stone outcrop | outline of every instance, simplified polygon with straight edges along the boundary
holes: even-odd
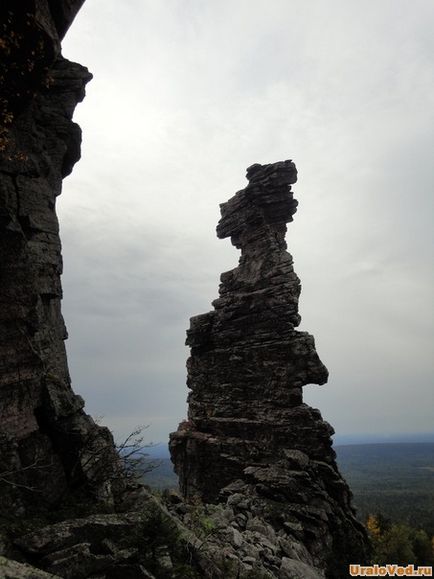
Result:
[[[275,533],[283,533],[298,561],[324,571],[331,577],[347,577],[347,562],[365,559],[367,547],[366,533],[356,519],[351,503],[351,494],[337,467],[331,439],[333,428],[321,418],[320,412],[303,403],[302,387],[310,383],[325,384],[329,373],[318,357],[312,335],[295,329],[299,325],[298,300],[301,287],[285,242],[286,224],[291,221],[298,205],[290,188],[297,179],[296,167],[290,160],[269,165],[253,165],[246,170],[249,185],[221,206],[221,219],[217,227],[218,238],[230,237],[233,245],[242,250],[239,267],[221,275],[220,296],[213,303],[214,311],[192,318],[186,341],[191,348],[191,356],[187,362],[189,394],[188,418],[171,437],[170,448],[183,495],[190,500],[198,497],[207,502],[231,502],[242,516],[247,510],[258,518],[257,525],[270,525]],[[282,551],[272,570],[275,577],[285,577]]]
[[[157,569],[158,576],[171,577],[174,563],[178,562],[176,556],[176,544],[170,544],[179,533],[177,524],[152,497],[148,497],[148,505],[142,504],[141,510],[122,514],[101,514],[79,519],[63,521],[55,525],[45,527],[23,537],[16,543],[23,553],[38,565],[53,575],[68,579],[77,579],[95,576],[110,579],[139,579],[143,578],[152,579]],[[166,568],[166,573],[160,574]]]
[[[6,1],[1,4],[0,131],[0,490],[2,512],[18,512],[35,504],[55,502],[71,489],[79,488],[105,499],[110,497],[110,480],[117,470],[112,438],[108,430],[97,426],[83,410],[84,401],[72,391],[64,344],[67,335],[61,312],[62,292],[60,278],[62,271],[61,245],[55,208],[57,196],[61,193],[62,179],[69,174],[80,155],[81,130],[72,120],[75,105],[84,98],[86,83],[92,78],[87,69],[63,58],[60,52],[60,41],[83,0],[25,0],[18,2]]]
[[[34,567],[0,556],[0,577],[3,579],[60,579],[59,577],[45,572]]]
[[[185,505],[177,496],[175,505],[172,500],[175,493],[167,499],[167,506],[142,490],[140,496],[136,496],[134,510],[123,513],[100,514],[61,522],[41,528],[23,536],[15,542],[17,556],[24,556],[39,568],[53,576],[68,579],[182,579],[250,579],[257,578],[272,579],[273,575],[269,574],[261,565],[259,557],[255,570],[261,570],[261,574],[251,575],[253,567],[249,561],[243,562],[237,554],[244,552],[237,540],[240,533],[230,525],[226,510],[204,507]],[[252,553],[255,547],[246,543],[243,547]],[[212,532],[204,526],[203,521],[212,526]]]

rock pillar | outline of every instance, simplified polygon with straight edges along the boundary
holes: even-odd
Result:
[[[285,242],[286,224],[292,220],[298,206],[290,187],[298,180],[296,168],[292,160],[266,165],[253,164],[247,171],[248,185],[221,206],[221,218],[216,229],[219,238],[228,238],[242,251],[238,267],[221,275],[219,298],[213,302],[214,310],[192,318],[186,342],[192,348],[188,364],[188,417],[171,436],[170,449],[182,492],[187,499],[198,497],[205,502],[223,501],[235,493],[248,498],[255,511],[278,528],[292,529],[313,557],[309,562],[325,568],[327,559],[333,559],[334,577],[341,576],[342,567],[337,562],[353,557],[359,561],[367,544],[363,528],[355,519],[350,500],[352,495],[337,468],[331,438],[333,428],[322,419],[319,411],[303,403],[302,388],[308,384],[325,384],[329,373],[317,355],[313,335],[296,329],[300,322],[298,303],[301,287]]]

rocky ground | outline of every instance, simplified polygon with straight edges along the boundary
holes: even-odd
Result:
[[[186,504],[177,493],[171,492],[158,499],[143,489],[136,489],[134,510],[121,513],[102,513],[63,521],[35,529],[20,536],[3,536],[3,551],[15,560],[3,556],[0,560],[0,578],[61,577],[67,579],[88,579],[193,578],[205,577],[210,579],[297,578],[314,579],[325,577],[324,572],[305,562],[312,559],[301,541],[302,528],[299,524],[300,540],[294,539],[294,522],[284,520],[280,513],[269,513],[268,518],[280,518],[282,523],[279,532],[264,518],[261,503],[241,492],[230,494],[226,502],[218,505]]]

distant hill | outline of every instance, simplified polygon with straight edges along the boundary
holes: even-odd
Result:
[[[173,464],[169,458],[158,458],[156,459],[150,458],[149,462],[151,465],[152,470],[143,476],[143,483],[153,488],[163,490],[169,488],[177,488],[178,484],[178,479],[173,469]]]
[[[335,446],[350,445],[386,444],[422,443],[434,443],[434,432],[432,433],[393,433],[384,434],[372,433],[350,434],[335,434],[333,438]]]
[[[434,535],[434,443],[405,443],[401,444],[372,444],[339,446],[335,447],[338,462],[341,472],[347,480],[354,495],[354,502],[361,520],[365,520],[368,514],[380,512],[394,521],[407,522],[412,526],[425,528],[429,535]]]
[[[378,434],[363,433],[359,434],[334,434],[333,439],[335,448],[345,445],[363,445],[386,444],[429,443],[434,443],[434,433],[388,434]],[[165,459],[170,458],[170,455],[167,441],[163,442],[151,443],[146,449],[147,454],[152,458]]]

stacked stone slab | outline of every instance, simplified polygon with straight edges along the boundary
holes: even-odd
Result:
[[[247,169],[248,185],[220,207],[222,216],[217,228],[218,238],[228,238],[242,251],[238,267],[222,275],[218,298],[213,302],[214,310],[192,318],[186,341],[191,348],[191,356],[187,362],[189,395],[188,417],[171,436],[170,448],[183,495],[188,499],[200,498],[206,502],[226,501],[234,493],[248,498],[250,507],[275,526],[284,528],[307,548],[311,558],[305,562],[324,569],[334,557],[334,576],[338,576],[347,558],[361,558],[367,544],[364,530],[355,518],[349,489],[337,469],[331,438],[334,429],[321,418],[320,412],[303,403],[302,387],[308,384],[325,384],[329,373],[319,358],[312,335],[295,329],[299,324],[298,301],[301,287],[285,242],[286,224],[292,220],[298,206],[290,187],[298,179],[295,164],[290,160],[267,165],[254,164]],[[270,515],[270,509],[278,510],[278,516]]]
[[[1,84],[0,137],[0,494],[3,513],[57,500],[74,487],[86,488],[101,496],[107,494],[110,478],[117,469],[112,438],[108,430],[97,426],[83,410],[84,401],[72,391],[64,344],[67,335],[61,312],[61,285],[62,261],[58,222],[55,209],[57,196],[61,193],[62,179],[69,174],[80,155],[81,130],[72,120],[75,105],[84,98],[84,87],[91,77],[87,69],[63,58],[60,52],[60,40],[84,0],[25,0],[21,2],[5,0],[0,9],[2,25],[0,79]]]

